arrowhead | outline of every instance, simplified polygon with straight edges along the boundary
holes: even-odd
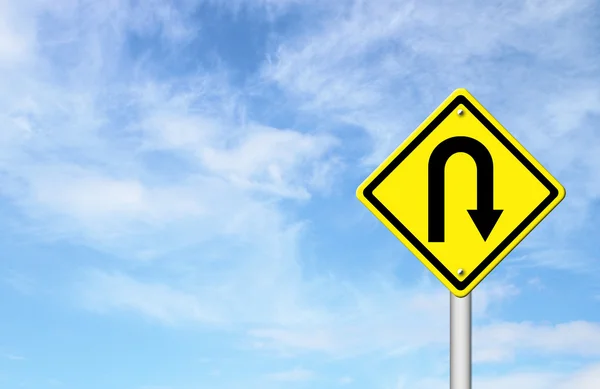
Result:
[[[470,216],[481,235],[484,240],[487,240],[491,232],[495,226],[497,222],[503,211],[504,210],[495,210],[468,210]]]

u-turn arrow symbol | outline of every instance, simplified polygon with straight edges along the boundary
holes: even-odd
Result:
[[[493,159],[486,147],[481,143],[473,138],[462,136],[457,136],[445,140],[436,147],[429,158],[428,171],[428,242],[445,242],[445,166],[450,157],[457,153],[466,153],[475,161],[477,172],[477,210],[467,210],[483,239],[487,240],[503,211],[494,209],[493,205],[494,193],[494,176]]]

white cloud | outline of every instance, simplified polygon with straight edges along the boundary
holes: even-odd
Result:
[[[443,5],[432,2],[412,2],[384,1],[375,3],[356,1],[334,20],[327,18],[295,41],[282,44],[276,56],[264,70],[265,78],[275,82],[305,103],[305,107],[361,126],[374,136],[376,150],[382,148],[388,151],[395,146],[390,137],[395,139],[411,130],[408,125],[429,112],[411,108],[416,101],[423,109],[440,101],[437,90],[465,83],[483,91],[494,90],[493,84],[501,83],[515,89],[521,86],[515,74],[500,81],[490,74],[483,80],[474,72],[482,69],[491,73],[499,69],[483,61],[470,64],[470,60],[490,58],[499,55],[507,48],[522,51],[541,59],[571,61],[587,50],[584,25],[576,26],[572,24],[560,34],[549,24],[567,20],[572,21],[585,13],[591,2],[562,2],[551,7],[533,2],[511,2],[502,4],[503,18],[497,19],[497,5],[474,2],[448,2]],[[576,112],[553,110],[557,126],[571,122],[586,112],[588,105],[579,105]],[[557,106],[557,100],[537,99],[535,104]],[[593,97],[593,88],[584,93]],[[439,80],[440,86],[431,85]],[[559,99],[568,94],[561,92]],[[573,93],[578,89],[570,89],[568,93]]]
[[[385,284],[370,284],[363,289],[335,289],[333,285],[329,287],[337,294],[344,294],[348,296],[344,305],[336,308],[332,314],[320,316],[321,320],[312,325],[300,323],[283,327],[259,328],[251,330],[249,334],[257,339],[257,345],[261,348],[270,348],[284,353],[301,351],[322,352],[336,356],[353,356],[373,352],[378,352],[391,357],[415,353],[429,347],[446,347],[449,340],[449,292],[442,288],[394,288]],[[497,304],[514,294],[501,291],[515,289],[510,285],[506,286],[491,284],[481,287],[473,300],[473,311],[475,320],[485,317],[492,301]],[[325,296],[323,287],[319,292]],[[327,306],[321,308],[326,312]],[[495,296],[493,301],[490,296]]]
[[[380,294],[354,291],[354,302],[329,314],[326,306],[311,304],[305,299],[307,290],[297,290],[274,299],[276,282],[271,287],[250,294],[244,299],[232,297],[236,293],[221,276],[219,285],[203,283],[202,289],[177,290],[155,283],[142,283],[124,275],[93,272],[82,280],[83,301],[89,309],[101,312],[117,309],[137,312],[169,324],[190,322],[208,324],[227,323],[249,327],[249,335],[254,338],[253,347],[280,351],[286,354],[301,351],[313,351],[342,356],[355,355],[377,350],[395,355],[415,352],[426,347],[446,348],[448,340],[448,292],[440,289],[433,293],[421,291],[387,292]],[[504,322],[474,327],[474,363],[510,362],[518,355],[557,355],[598,356],[600,331],[596,323],[579,321],[553,325]],[[477,318],[485,317],[489,298],[484,295],[511,297],[515,292],[500,292],[500,285],[492,286],[487,290],[483,286],[478,292],[474,312]],[[254,289],[252,280],[245,280],[244,287],[248,290]],[[271,327],[257,327],[252,323],[263,323]],[[301,300],[289,300],[285,297],[295,296]],[[285,306],[288,311],[280,311]]]
[[[228,231],[222,231],[214,246],[207,244],[180,259],[169,256],[170,261],[155,263],[149,277],[134,273],[129,274],[101,271],[92,271],[79,275],[80,281],[76,284],[75,294],[83,306],[93,311],[108,312],[116,309],[129,311],[151,317],[165,323],[213,324],[219,322],[228,325],[247,325],[251,323],[276,323],[283,325],[311,320],[314,313],[306,305],[297,255],[298,226],[283,227],[274,215],[255,211],[248,207],[238,220],[233,220]],[[262,234],[277,238],[274,243],[265,245]],[[162,246],[155,243],[148,248],[155,249]],[[153,299],[147,300],[147,294],[155,295]],[[229,242],[225,246],[220,242]],[[233,239],[228,236],[233,233]]]
[[[196,321],[211,324],[221,322],[221,318],[209,301],[200,301],[194,296],[184,292],[174,290],[164,285],[149,283],[145,284],[120,274],[111,274],[95,271],[88,274],[84,281],[85,286],[81,288],[83,294],[81,298],[86,307],[95,311],[101,312],[109,310],[134,310],[147,316],[169,324],[175,324],[174,320],[180,321]]]
[[[537,356],[554,355],[571,355],[587,357],[600,357],[600,325],[596,323],[583,321],[574,321],[557,324],[537,324],[525,322],[520,323],[502,322],[481,327],[474,330],[474,362],[512,362],[517,354],[533,354]]]
[[[237,184],[248,189],[262,189],[284,197],[293,197],[306,198],[309,194],[304,187],[291,187],[285,182],[310,183],[310,177],[298,177],[299,170],[306,170],[307,164],[314,165],[314,161],[320,161],[322,157],[334,143],[334,139],[327,136],[311,136],[288,130],[279,130],[264,128],[257,131],[250,130],[250,135],[231,150],[206,150],[201,157],[205,166],[213,171],[223,174]]]
[[[193,272],[188,274],[189,283],[178,282],[178,288],[157,282],[147,276],[144,281],[121,273],[94,271],[81,275],[76,294],[85,308],[101,313],[115,310],[135,312],[168,324],[192,323],[209,324],[220,323],[246,329],[252,341],[250,346],[285,353],[312,351],[335,355],[355,355],[377,350],[392,355],[414,352],[424,347],[445,345],[448,341],[448,321],[449,293],[440,287],[427,291],[422,288],[397,290],[376,280],[359,288],[324,279],[302,280],[293,256],[288,259],[279,256],[277,252],[266,253],[256,258],[249,256],[235,260],[229,259],[227,269],[216,270],[212,261],[205,259],[194,266]],[[491,284],[480,288],[474,302],[474,317],[485,317],[493,295],[495,305],[513,295],[502,291],[512,287]],[[330,301],[338,301],[342,304],[333,309]],[[261,268],[261,272],[251,272],[251,268]],[[186,266],[182,270],[189,272],[190,268]]]
[[[509,387],[513,387],[537,389],[569,389],[573,388],[588,389],[596,388],[597,384],[600,380],[600,366],[597,364],[592,364],[572,373],[544,372],[515,372],[504,376],[490,377],[481,377],[475,381],[478,388],[487,389],[496,389]]]
[[[10,67],[21,65],[25,62],[30,59],[35,45],[35,34],[31,24],[27,18],[29,11],[28,7],[19,7],[7,0],[2,0],[0,4],[0,68],[4,69]],[[26,23],[21,23],[24,19]]]
[[[276,255],[257,258],[247,256],[238,261],[229,260],[228,270],[216,271],[211,260],[196,264],[192,273],[186,277],[191,283],[179,283],[179,288],[159,283],[147,278],[143,281],[125,274],[92,271],[82,276],[76,293],[84,307],[96,312],[126,311],[138,313],[171,325],[190,323],[204,325],[220,324],[245,329],[250,340],[249,347],[274,351],[284,355],[313,352],[336,356],[353,356],[373,352],[379,352],[390,357],[414,353],[430,347],[445,348],[448,344],[449,292],[443,288],[395,288],[379,279],[359,287],[339,283],[334,279],[302,279],[297,277],[301,272],[293,258],[288,259]],[[475,327],[476,341],[481,343],[474,358],[481,362],[500,361],[510,357],[522,347],[535,350],[543,345],[546,328],[531,324],[523,329],[517,323],[506,323],[506,328],[500,325]],[[480,286],[473,299],[473,311],[475,323],[488,317],[491,305],[498,305],[519,293],[513,284],[491,282]],[[559,354],[585,354],[585,350],[576,349],[566,334],[564,343],[546,351]],[[593,335],[595,323],[581,323],[584,327],[589,324]],[[254,275],[250,268],[263,269]],[[340,302],[333,309],[332,301]],[[187,273],[191,268],[183,267]]]
[[[589,389],[596,388],[600,378],[600,365],[597,363],[592,363],[584,366],[574,371],[561,371],[561,370],[517,368],[502,373],[488,374],[475,374],[473,377],[473,387],[484,389],[497,389],[509,387],[535,389],[570,389],[574,388]],[[402,377],[395,389],[415,388],[416,389],[440,389],[448,387],[448,378],[424,378],[409,382],[406,378]]]
[[[513,257],[510,265],[524,267],[535,267],[539,266],[562,271],[568,271],[577,274],[588,274],[595,262],[595,257],[588,254],[576,248],[572,249],[548,248],[548,241],[545,239],[536,241],[532,240],[526,243],[524,246],[534,250],[528,253],[517,257]]]
[[[321,175],[334,159],[330,152],[337,142],[332,136],[306,134],[290,129],[278,129],[255,123],[247,112],[239,90],[232,89],[224,72],[197,72],[192,75],[160,80],[145,60],[127,55],[125,36],[131,32],[148,36],[159,30],[173,50],[196,33],[196,26],[188,20],[185,11],[193,2],[177,9],[163,2],[137,3],[114,1],[80,6],[75,2],[37,2],[25,8],[16,4],[9,6],[16,17],[3,25],[14,35],[34,40],[30,45],[18,44],[29,52],[27,57],[14,55],[14,60],[29,61],[26,65],[9,69],[0,84],[0,122],[3,126],[0,142],[3,158],[0,162],[0,188],[29,220],[23,228],[44,238],[64,238],[76,240],[129,257],[146,257],[151,250],[157,255],[224,235],[239,234],[243,240],[249,235],[262,239],[262,245],[269,245],[273,236],[270,231],[290,228],[281,215],[277,201],[284,198],[305,199],[323,188]],[[168,173],[157,167],[161,158],[173,162]]]

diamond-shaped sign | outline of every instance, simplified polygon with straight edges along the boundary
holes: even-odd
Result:
[[[469,294],[493,269],[565,196],[565,189],[465,89],[457,89],[358,187],[357,195],[361,202],[400,239],[443,284],[456,296],[463,297]]]

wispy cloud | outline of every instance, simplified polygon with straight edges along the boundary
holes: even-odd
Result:
[[[0,115],[4,128],[0,146],[5,155],[0,164],[3,191],[36,226],[34,231],[43,237],[76,239],[127,256],[141,255],[151,250],[160,253],[225,234],[259,232],[254,220],[287,228],[282,222],[265,220],[280,218],[276,201],[285,198],[306,199],[323,187],[321,176],[327,164],[334,163],[330,152],[337,142],[333,136],[303,133],[289,128],[278,129],[255,122],[246,109],[242,90],[232,88],[224,72],[197,71],[177,77],[157,77],[157,70],[142,57],[133,56],[127,51],[127,33],[149,36],[159,31],[172,49],[177,50],[196,30],[183,11],[159,2],[137,5],[127,2],[116,2],[102,6],[78,7],[68,3],[57,4],[41,2],[24,10],[14,4],[9,7],[18,15],[5,26],[28,41],[17,45],[20,51],[4,50],[25,64],[7,69],[0,101]],[[156,167],[166,162],[181,173],[173,175]],[[62,66],[59,58],[69,58],[71,66]],[[59,30],[69,37],[55,37]],[[76,35],[75,31],[82,28],[85,33]]]
[[[498,19],[499,6],[494,3],[454,2],[439,3],[386,1],[374,3],[356,1],[338,17],[317,22],[309,31],[280,45],[278,52],[264,68],[263,75],[287,92],[292,102],[324,118],[360,127],[372,136],[372,152],[366,162],[371,165],[379,162],[456,86],[467,87],[567,186],[568,200],[543,228],[546,245],[564,249],[571,232],[582,228],[589,210],[599,193],[592,183],[597,182],[595,145],[599,143],[591,128],[591,117],[598,112],[598,86],[592,74],[598,53],[585,38],[593,23],[594,2],[511,2],[502,4],[502,18]],[[560,34],[554,25],[568,25]],[[477,21],[468,16],[478,14]]]
[[[482,377],[476,381],[478,386],[485,389],[498,389],[512,386],[517,387],[524,387],[538,389],[544,389],[557,388],[562,389],[575,388],[590,389],[595,387],[600,377],[600,367],[596,364],[592,364],[572,373],[543,372],[516,372],[502,376],[498,376]]]
[[[597,357],[600,353],[600,324],[582,321],[550,325],[542,325],[531,323],[497,323],[475,329],[474,340],[476,346],[474,356],[474,362],[512,362],[517,354],[534,354],[540,357],[546,355],[573,355],[585,357]]]
[[[99,313],[115,311],[136,312],[171,325],[190,323],[235,326],[246,331],[251,340],[250,344],[252,348],[272,350],[283,354],[313,352],[342,356],[357,355],[378,350],[393,355],[415,352],[425,347],[440,347],[447,342],[449,294],[439,286],[430,291],[421,288],[407,289],[395,289],[378,281],[366,284],[362,288],[340,285],[335,280],[291,281],[298,270],[292,267],[281,273],[261,274],[252,279],[243,269],[244,264],[219,274],[218,281],[212,282],[207,276],[195,286],[182,284],[180,289],[147,279],[143,282],[121,273],[108,273],[95,270],[82,275],[76,294],[86,308]],[[513,285],[491,283],[482,287],[474,300],[474,313],[476,318],[485,318],[491,304],[499,304],[518,293]],[[336,308],[328,301],[346,296]],[[285,280],[289,283],[284,286],[279,282]]]
[[[529,388],[538,389],[552,389],[557,388],[562,389],[579,388],[590,389],[595,388],[600,377],[600,369],[598,364],[590,364],[574,371],[552,371],[529,369],[517,369],[505,373],[483,374],[474,375],[473,380],[473,386],[484,389],[497,389],[509,387]],[[400,380],[397,389],[404,389],[409,387],[420,389],[440,389],[448,386],[447,378],[426,378],[416,381]]]
[[[123,275],[97,272],[90,272],[84,282],[86,286],[81,289],[83,293],[82,298],[83,302],[89,309],[100,312],[105,312],[111,310],[133,310],[166,323],[172,324],[178,322],[192,321],[210,323],[218,322],[223,319],[206,302],[202,303],[193,295],[172,289],[164,285],[140,282]]]
[[[595,256],[577,248],[571,249],[549,248],[536,247],[528,253],[520,256],[513,257],[510,265],[524,267],[543,267],[560,271],[568,271],[577,274],[587,274],[596,269],[598,262]]]

